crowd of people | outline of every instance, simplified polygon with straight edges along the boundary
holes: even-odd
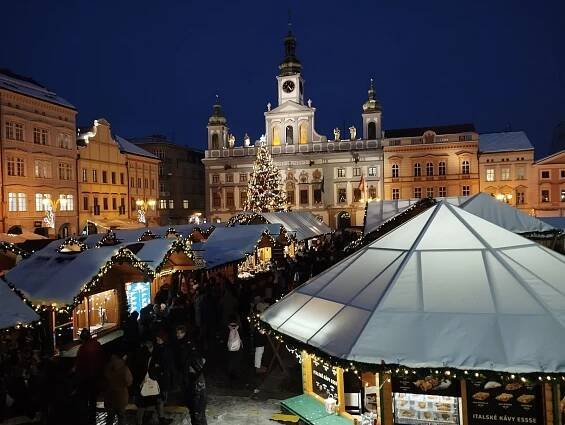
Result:
[[[238,388],[245,387],[257,391],[267,371],[263,357],[268,345],[267,337],[252,327],[247,319],[250,314],[263,312],[270,304],[313,276],[328,268],[343,257],[343,250],[355,236],[346,232],[329,236],[312,245],[303,244],[294,258],[279,259],[267,271],[245,280],[209,272],[177,273],[170,283],[162,286],[150,304],[130,314],[123,326],[123,337],[102,347],[86,328],[79,333],[81,343],[76,359],[40,355],[41,351],[32,349],[38,342],[31,340],[18,341],[18,350],[3,350],[11,356],[3,357],[0,372],[0,421],[6,414],[38,417],[43,424],[96,423],[97,402],[104,401],[107,424],[124,424],[128,404],[135,404],[136,425],[151,423],[168,424],[172,420],[165,415],[166,403],[181,404],[188,408],[193,425],[206,424],[207,376],[215,373],[223,376],[227,387]]]

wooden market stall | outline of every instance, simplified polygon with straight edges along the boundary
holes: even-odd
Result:
[[[323,413],[334,403],[340,421],[390,425],[474,425],[522,423],[556,424],[562,385],[565,380],[565,323],[564,256],[445,202],[441,201],[312,279],[266,310],[257,325],[302,358],[303,394],[282,402],[283,407],[299,416],[308,424],[338,423],[335,415]]]
[[[56,248],[54,242],[21,262],[6,274],[6,280],[25,295],[40,312],[48,313],[57,346],[63,346],[77,339],[81,329],[86,328],[97,337],[118,329],[127,314],[127,304],[126,287],[129,282],[152,281],[153,271],[128,249],[118,242],[113,235],[108,234],[100,243],[97,248],[88,249],[86,245],[72,238],[67,239]]]

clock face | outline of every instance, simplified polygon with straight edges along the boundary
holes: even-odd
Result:
[[[295,87],[295,85],[293,81],[288,80],[283,83],[283,90],[287,93],[289,93],[293,91]]]

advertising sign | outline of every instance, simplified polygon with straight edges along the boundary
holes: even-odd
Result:
[[[519,424],[543,424],[543,413],[541,385],[518,382],[503,383],[496,381],[477,380],[475,381],[467,381],[467,405],[469,425]]]
[[[134,311],[138,312],[144,307],[151,303],[150,284],[149,282],[131,282],[126,284],[126,294],[128,305],[128,310],[130,313]]]
[[[314,393],[324,399],[331,397],[334,398],[339,404],[337,388],[337,369],[312,359],[312,388]]]

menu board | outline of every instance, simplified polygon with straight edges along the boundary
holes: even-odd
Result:
[[[399,393],[428,394],[444,396],[459,397],[461,396],[461,386],[459,380],[444,376],[428,376],[408,375],[405,377],[396,377],[392,379],[392,391]]]
[[[339,403],[337,391],[337,369],[312,359],[312,386],[313,392],[322,398],[325,399],[332,397]]]
[[[127,283],[125,288],[128,305],[128,309],[130,313],[134,311],[138,312],[144,307],[151,303],[150,282],[131,282]]]
[[[518,424],[543,424],[543,411],[541,385],[537,384],[532,385],[519,382],[504,383],[496,381],[477,380],[475,381],[467,381],[467,401],[469,425]]]
[[[565,384],[561,384],[559,385],[560,393],[560,400],[559,407],[561,420],[561,424],[565,424]]]
[[[424,394],[394,393],[394,410],[395,424],[420,425],[431,425],[450,424],[455,425],[459,424],[459,404],[460,398],[456,397]]]

